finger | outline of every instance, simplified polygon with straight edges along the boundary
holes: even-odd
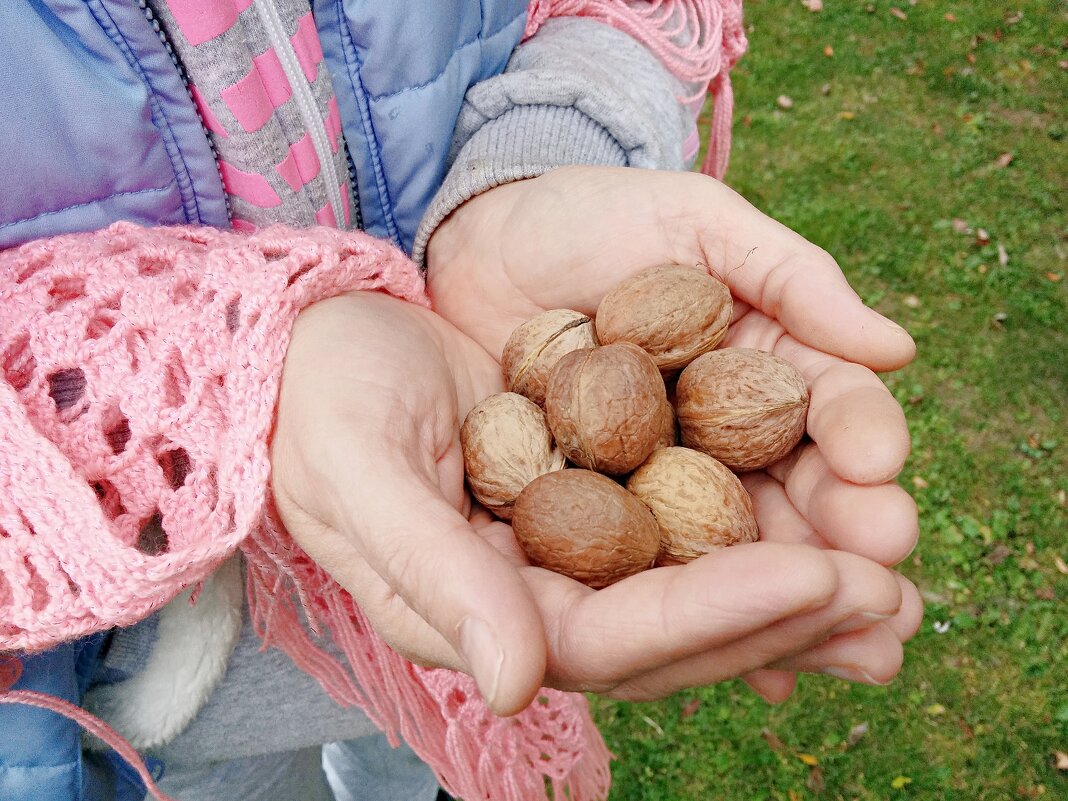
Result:
[[[371,460],[365,456],[353,459],[350,488],[342,514],[345,534],[363,560],[401,600],[440,634],[463,658],[492,709],[505,715],[524,709],[541,685],[545,662],[544,635],[538,612],[529,591],[512,564],[475,530],[469,522],[442,497],[441,491],[398,457],[380,454]],[[328,553],[314,557],[344,586],[359,597],[363,574],[357,565]]]
[[[862,623],[851,630],[842,632],[848,625],[836,627],[840,632],[809,650],[777,663],[778,667],[809,672],[826,672],[827,667],[831,669],[831,675],[838,675],[834,671],[843,669],[852,670],[858,665],[866,665],[867,678],[854,674],[849,679],[869,683],[882,683],[871,676],[892,676],[896,669],[893,664],[898,660],[897,651],[886,638],[885,632],[889,631],[900,643],[904,643],[916,633],[922,619],[922,601],[916,587],[907,579],[895,572],[895,577],[901,589],[901,605],[896,614],[880,622],[865,624],[854,616],[854,622]],[[864,636],[867,629],[883,629],[874,634]],[[845,653],[851,654],[852,659],[846,659]],[[839,646],[845,642],[847,651]]]
[[[782,484],[763,471],[740,474],[739,478],[752,499],[755,517],[762,541],[805,544],[821,548],[829,547],[825,539],[821,537],[796,509],[790,501]]]
[[[549,650],[548,672],[557,687],[606,691],[631,677],[668,665],[733,641],[810,609],[822,608],[839,589],[835,561],[819,550],[804,546],[769,543],[754,543],[725,549],[682,566],[658,568],[640,573],[596,592],[563,577],[533,567],[525,570],[547,627]]]
[[[797,450],[793,456],[768,468],[768,474],[783,484],[790,501],[800,514],[835,548],[861,555],[885,565],[897,564],[909,554],[917,542],[919,532],[917,506],[905,490],[893,483],[870,486],[860,486],[843,480],[831,470],[818,447],[808,444]]]
[[[911,445],[906,419],[902,408],[879,377],[866,367],[821,354],[789,337],[783,337],[774,352],[797,366],[809,387],[811,399],[807,422],[808,433],[819,445],[831,468],[846,480],[861,484],[876,484],[891,480],[900,472],[909,454]]]
[[[822,608],[787,618],[726,643],[720,643],[699,653],[668,663],[622,682],[609,692],[611,696],[628,700],[644,700],[661,697],[681,689],[723,681],[764,667],[791,670],[790,664],[780,661],[811,649],[832,635],[867,628],[896,614],[900,604],[900,589],[891,572],[867,560],[851,554],[825,551],[835,565],[839,578],[838,588],[832,599]]]
[[[876,685],[887,684],[899,673],[903,660],[902,642],[888,626],[880,624],[854,632],[837,636],[797,656],[776,663],[776,668],[829,675],[848,681]]]
[[[918,631],[922,623],[924,608],[922,597],[918,589],[913,582],[898,573],[894,574],[901,588],[902,602],[898,613],[885,623],[894,633],[902,643],[909,641]]]
[[[797,686],[797,676],[796,672],[765,669],[759,669],[751,672],[742,677],[743,681],[767,702],[773,704],[781,703],[789,698]]]
[[[915,356],[915,343],[904,329],[865,305],[846,280],[835,260],[825,251],[756,209],[738,194],[719,182],[706,181],[704,188],[708,212],[699,238],[714,267],[718,265],[733,294],[778,321],[795,337],[821,351],[879,370],[899,369]]]
[[[882,483],[896,476],[902,468],[910,450],[910,439],[903,411],[879,377],[868,368],[819,352],[788,335],[779,323],[752,309],[728,331],[727,344],[733,347],[749,347],[774,353],[790,362],[799,369],[809,389],[811,398],[807,422],[808,433],[818,444],[835,471],[844,478],[855,483],[867,484]]]

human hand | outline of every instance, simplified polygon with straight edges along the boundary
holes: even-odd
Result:
[[[790,543],[757,543],[708,557],[686,566],[648,571],[599,592],[527,564],[508,526],[477,513],[468,521],[458,434],[459,422],[476,401],[501,388],[499,366],[485,351],[429,311],[374,293],[356,293],[314,305],[298,318],[286,359],[272,448],[272,484],[280,517],[299,544],[353,595],[387,643],[415,662],[472,672],[492,708],[503,714],[523,709],[542,684],[638,698],[659,697],[681,688],[716,681],[771,664],[790,669],[800,664],[834,666],[820,651],[828,632],[870,629],[875,615],[890,633],[911,627],[917,610],[891,572],[865,559]],[[838,667],[859,667],[880,681],[888,671],[884,653],[871,660],[869,652]]]
[[[735,298],[735,312],[725,345],[765,349],[788,359],[802,371],[812,395],[807,430],[812,440],[782,463],[744,479],[754,497],[763,538],[774,541],[805,541],[861,555],[888,566],[901,560],[914,546],[918,533],[916,508],[908,494],[893,482],[910,450],[903,412],[873,371],[903,367],[914,355],[914,343],[905,331],[862,304],[829,254],[762,214],[722,183],[695,173],[579,167],[556,170],[534,179],[503,185],[468,201],[437,229],[428,246],[428,285],[436,309],[498,357],[513,327],[544,309],[566,307],[592,314],[603,295],[627,275],[663,262],[704,265],[728,283]],[[752,678],[766,696],[779,698],[793,685],[782,675],[761,674]],[[915,588],[905,584],[910,604],[918,604]],[[876,628],[866,635],[876,639],[886,633]]]

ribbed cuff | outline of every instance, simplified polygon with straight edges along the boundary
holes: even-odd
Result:
[[[428,241],[439,224],[453,211],[469,199],[497,186],[514,181],[536,177],[558,167],[577,164],[619,166],[628,165],[627,152],[603,126],[573,106],[532,105],[514,107],[482,125],[462,148],[439,191],[428,208],[417,232],[413,250],[413,259],[423,266]]]

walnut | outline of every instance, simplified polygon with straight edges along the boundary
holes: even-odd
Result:
[[[550,428],[566,457],[578,466],[610,474],[625,474],[642,463],[655,447],[663,429],[663,407],[666,402],[665,386],[660,374],[648,354],[632,343],[620,343],[596,348],[573,351],[562,358],[553,370],[547,390],[545,407]]]
[[[677,411],[683,444],[712,456],[733,470],[742,471],[763,468],[782,458],[797,445],[805,431],[809,396],[803,377],[795,367],[781,358],[762,351],[737,348],[728,348],[705,354],[690,364],[680,376],[677,387]]]
[[[596,346],[592,320],[584,314],[566,309],[556,309],[541,313],[517,327],[510,336],[503,351],[502,366],[509,389],[527,397],[539,405],[544,404],[546,386],[552,369],[562,356],[574,350]]]
[[[511,518],[513,503],[525,486],[543,473],[564,469],[565,461],[559,449],[555,447],[543,411],[535,404],[517,393],[493,394],[475,406],[467,416],[460,431],[464,464],[469,486],[476,499],[496,515],[506,520]]]
[[[660,434],[654,448],[666,448],[674,446],[678,444],[678,433],[675,412],[670,400],[666,399],[661,408],[662,409],[660,421]]]
[[[603,587],[652,566],[659,548],[660,536],[653,516],[642,502],[611,479],[588,470],[567,469],[541,476],[529,484],[520,494],[515,503],[512,525],[516,537],[533,564],[570,577],[595,588]]]
[[[666,265],[645,270],[623,281],[604,297],[598,307],[595,320],[596,337],[602,345],[625,341],[631,342],[646,350],[664,375],[676,373],[698,356],[713,349],[725,336],[732,313],[732,300],[729,288],[700,268],[678,265]]]
[[[656,450],[629,478],[626,488],[650,508],[660,528],[660,551],[657,564],[680,564],[724,547],[758,540],[758,531],[750,497],[737,477],[726,467],[706,454],[685,447],[670,447]]]

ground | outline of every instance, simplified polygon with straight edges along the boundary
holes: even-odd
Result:
[[[829,678],[808,676],[788,703],[771,708],[739,682],[681,694],[659,703],[625,705],[595,699],[593,709],[615,754],[613,800],[914,799],[1068,799],[1068,345],[1068,5],[1061,0],[990,2],[824,0],[821,12],[802,0],[745,0],[750,51],[733,73],[737,102],[729,183],[762,209],[831,252],[865,300],[912,331],[920,352],[913,365],[884,379],[908,413],[914,451],[900,479],[920,505],[922,543],[900,569],[920,586],[928,604],[921,632],[908,646],[902,675],[888,688],[850,686]]]

